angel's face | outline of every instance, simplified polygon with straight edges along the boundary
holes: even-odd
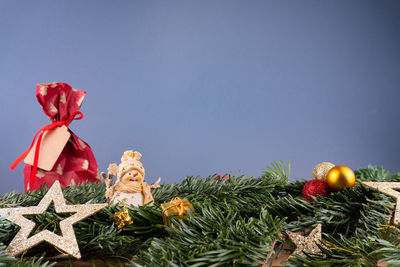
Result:
[[[121,176],[121,182],[127,184],[131,183],[132,182],[142,182],[144,179],[143,175],[139,172],[137,170],[133,169],[124,174],[122,178]]]

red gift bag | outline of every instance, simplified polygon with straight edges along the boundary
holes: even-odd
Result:
[[[99,182],[98,170],[98,166],[92,150],[89,145],[68,129],[71,135],[63,150],[50,171],[47,171],[37,168],[37,158],[35,167],[35,163],[32,165],[26,164],[24,170],[24,177],[25,191],[38,189],[45,183],[49,188],[56,180],[60,181],[62,187],[73,185],[88,181],[91,182]],[[75,89],[65,83],[54,83],[50,84],[37,84],[36,96],[45,113],[52,121],[52,123],[42,128],[37,134],[42,133],[46,130],[52,129],[64,125],[68,126],[72,120],[81,119],[83,116],[79,109],[86,93],[85,91]],[[32,146],[9,167],[15,167],[28,153]],[[37,142],[37,147],[40,147],[41,134]],[[81,115],[81,117],[77,118],[76,115]],[[35,153],[39,154],[37,150]]]

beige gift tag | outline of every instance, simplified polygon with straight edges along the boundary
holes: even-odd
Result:
[[[69,139],[71,135],[66,126],[62,125],[61,127],[56,127],[55,129],[49,130],[44,133],[39,151],[38,168],[48,171],[50,171],[53,167]],[[36,142],[26,157],[24,161],[26,164],[33,165],[34,158],[36,146],[37,142]]]

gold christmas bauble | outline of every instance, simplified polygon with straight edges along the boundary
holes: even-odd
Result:
[[[331,168],[326,177],[326,181],[330,189],[335,190],[333,191],[338,191],[344,188],[346,188],[353,187],[355,183],[355,175],[353,171],[349,168],[345,166],[339,165],[336,166],[332,168]]]
[[[326,181],[326,176],[330,169],[334,167],[335,165],[329,162],[324,162],[317,164],[314,168],[312,174],[313,179],[318,179],[324,181]]]

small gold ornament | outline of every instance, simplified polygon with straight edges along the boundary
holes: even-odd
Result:
[[[326,178],[327,174],[335,165],[329,162],[324,162],[317,164],[314,168],[312,174],[313,179],[318,179],[324,181],[326,181]]]
[[[353,187],[355,183],[355,175],[353,171],[349,168],[345,166],[341,165],[336,165],[338,166],[333,167],[328,173],[326,177],[326,181],[330,189],[337,191],[341,190],[341,189]]]
[[[124,202],[122,202],[123,206],[123,210],[115,213],[112,217],[113,218],[118,229],[121,229],[128,225],[132,224],[133,222],[129,214],[126,209]]]
[[[180,199],[180,197],[176,197],[170,202],[161,204],[163,220],[164,224],[168,226],[171,226],[171,219],[173,218],[177,218],[181,219],[188,214],[188,210],[194,211],[194,207],[193,206],[186,198],[184,199]]]
[[[320,251],[319,247],[317,246],[316,241],[320,241],[321,240],[322,230],[322,226],[323,225],[319,224],[310,232],[310,234],[306,237],[298,233],[287,231],[286,232],[289,237],[296,246],[296,250],[291,254],[294,255],[299,255],[304,256],[303,250],[313,253],[319,253]]]
[[[75,234],[73,228],[73,224],[79,222],[108,206],[108,204],[95,204],[73,205],[67,205],[63,196],[59,181],[56,181],[39,203],[38,206],[28,207],[8,208],[0,209],[0,215],[5,215],[6,219],[14,223],[20,227],[19,231],[6,249],[5,252],[11,256],[15,256],[45,241],[80,260],[81,256]],[[65,219],[59,223],[62,235],[58,235],[48,230],[43,230],[39,233],[29,237],[30,234],[35,227],[35,223],[23,216],[27,215],[44,214],[52,202],[54,202],[56,213],[76,213]]]

